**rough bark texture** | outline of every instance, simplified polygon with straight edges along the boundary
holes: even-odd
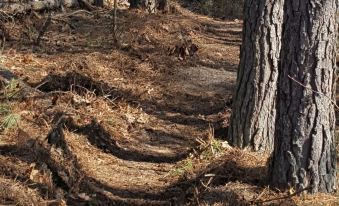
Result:
[[[336,5],[336,0],[286,0],[284,30],[282,43],[281,68],[279,76],[278,113],[276,132],[275,151],[273,155],[270,172],[270,178],[273,186],[285,188],[292,186],[299,190],[308,189],[312,192],[333,192],[336,188],[336,153],[334,141],[335,135],[335,115],[333,103],[335,99],[335,62],[337,25],[335,21]]]
[[[233,110],[228,135],[233,145],[243,148],[248,148],[255,151],[271,151],[273,147],[276,111],[275,113],[275,103],[277,87],[278,65],[281,43],[281,32],[283,16],[283,0],[259,0],[255,1],[251,0],[245,0],[244,16],[243,39],[240,57],[240,64],[238,72],[236,90],[233,100]]]

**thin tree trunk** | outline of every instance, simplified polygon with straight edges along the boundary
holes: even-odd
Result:
[[[279,77],[278,112],[275,150],[270,169],[270,180],[273,186],[284,188],[292,186],[299,190],[310,189],[311,192],[333,192],[336,188],[336,152],[334,140],[335,136],[335,115],[333,103],[335,99],[336,37],[337,27],[335,20],[335,15],[337,7],[336,0],[310,0],[306,1],[286,0],[284,30],[282,43],[281,66]]]
[[[20,13],[24,13],[30,11],[36,11],[49,10],[53,10],[61,8],[63,2],[56,0],[44,0],[40,1],[30,1],[26,3],[15,2],[13,3],[3,3],[1,6],[1,11],[2,9],[5,11],[9,13],[16,13],[16,14]]]
[[[255,1],[251,0],[245,0],[244,16],[243,37],[240,58],[240,63],[237,78],[236,92],[233,99],[233,106],[231,122],[230,123],[228,136],[232,144],[241,148],[248,148],[255,151],[272,151],[274,135],[276,114],[275,110],[278,70],[278,65],[281,43],[281,32],[283,16],[283,0],[259,0]]]
[[[117,40],[117,1],[119,0],[114,0],[114,6],[113,21],[113,35],[114,41],[116,44]]]

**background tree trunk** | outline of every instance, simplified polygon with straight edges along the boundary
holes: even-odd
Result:
[[[114,42],[117,43],[117,1],[119,0],[114,0],[114,4],[113,17],[113,34]]]
[[[336,187],[336,153],[334,140],[335,136],[335,115],[333,103],[335,99],[335,62],[337,25],[335,21],[335,15],[337,7],[336,0],[329,0],[325,1],[315,0],[304,1],[286,0],[284,31],[282,43],[281,68],[279,79],[278,112],[275,150],[270,171],[270,179],[273,186],[285,188],[292,186],[299,190],[310,188],[312,192],[333,192]]]
[[[130,6],[131,9],[136,8],[142,7],[141,6],[141,0],[129,0]]]
[[[130,2],[130,8],[141,8],[145,9],[150,13],[155,13],[156,9],[157,1],[155,0],[132,0],[128,1]]]
[[[232,144],[242,148],[246,147],[256,151],[263,150],[271,151],[273,147],[276,114],[275,110],[278,70],[278,62],[281,44],[281,32],[283,16],[283,0],[269,1],[271,0],[257,0],[259,1],[245,0],[244,16],[243,37],[240,58],[240,64],[237,77],[236,93],[233,98],[233,107],[231,120],[228,135]]]
[[[159,0],[157,1],[158,3],[158,10],[165,12],[169,12],[170,8],[169,9],[170,5],[170,0]]]

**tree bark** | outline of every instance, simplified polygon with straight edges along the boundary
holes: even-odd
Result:
[[[170,5],[170,0],[158,0],[157,2],[158,4],[157,9],[164,12],[169,12],[170,8],[169,9]]]
[[[228,136],[232,144],[241,148],[246,148],[256,151],[272,151],[273,145],[275,126],[276,110],[275,112],[279,56],[281,44],[281,34],[283,15],[283,0],[259,0],[255,1],[251,0],[245,0],[244,16],[243,37],[240,58],[240,63],[237,78],[236,91],[233,100],[232,118],[230,123]]]
[[[276,132],[275,150],[270,168],[270,180],[272,185],[281,188],[293,187],[298,190],[310,189],[311,192],[333,192],[336,188],[336,155],[335,142],[335,114],[333,102],[335,102],[336,39],[337,25],[335,21],[335,14],[337,9],[336,0],[310,0],[306,1],[298,0],[286,0],[284,30],[282,43],[281,70],[279,75],[278,114]]]

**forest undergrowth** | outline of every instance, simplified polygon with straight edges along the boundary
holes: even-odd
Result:
[[[219,20],[196,14],[176,4],[172,14],[151,14],[138,10],[118,10],[117,40],[113,38],[112,12],[106,8],[93,11],[73,10],[53,14],[44,34],[40,32],[48,18],[48,14],[34,12],[6,20],[4,25],[7,37],[0,59],[0,112],[1,118],[0,131],[0,204],[8,205],[228,205],[339,205],[338,195],[313,195],[295,194],[293,190],[279,191],[269,187],[266,181],[268,155],[242,151],[231,147],[226,140],[227,129],[239,57],[242,20]]]

